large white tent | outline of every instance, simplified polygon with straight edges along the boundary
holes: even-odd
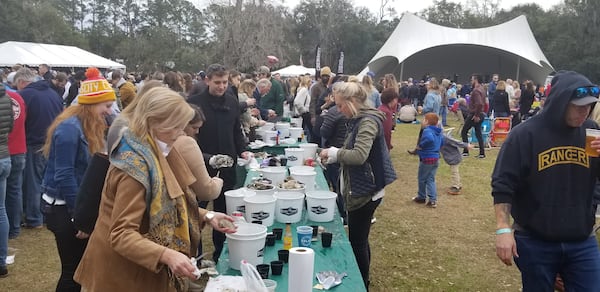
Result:
[[[419,79],[426,75],[456,79],[460,82],[468,82],[471,74],[476,73],[481,74],[488,78],[495,73],[500,74],[500,79],[532,80],[537,83],[543,83],[548,75],[554,70],[537,43],[525,17],[521,16],[507,22],[494,26],[475,29],[461,29],[445,27],[428,22],[410,13],[405,13],[396,28],[381,48],[359,75],[363,75],[372,70],[378,77],[391,72],[404,81],[410,77]]]
[[[77,67],[88,67],[93,66],[99,68],[115,68],[124,69],[125,65],[113,61],[73,46],[69,46],[23,42],[8,41],[0,44],[0,67],[8,67],[17,64],[21,64],[36,67],[41,64],[46,64],[52,67],[66,67],[70,68]]]
[[[271,74],[275,74],[279,73],[282,77],[293,77],[301,75],[308,74],[306,73],[313,75],[315,74],[315,68],[309,68],[299,65],[291,65],[273,72]]]

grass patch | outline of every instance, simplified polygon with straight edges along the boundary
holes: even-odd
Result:
[[[520,291],[520,276],[516,266],[506,267],[495,257],[495,224],[492,199],[490,192],[490,176],[499,149],[486,150],[486,159],[477,159],[473,157],[477,150],[472,151],[471,156],[464,159],[460,167],[463,190],[460,196],[447,196],[445,191],[450,185],[450,168],[442,161],[436,179],[438,191],[438,209],[432,209],[410,202],[417,191],[417,180],[418,158],[407,153],[415,145],[420,125],[410,124],[398,124],[393,135],[394,148],[391,154],[399,179],[387,188],[383,204],[376,210],[377,223],[373,225],[370,238],[372,254],[371,275],[371,291]],[[9,266],[9,277],[0,280],[1,291],[53,291],[60,273],[60,265],[53,236],[48,230],[24,230],[19,238],[9,241],[9,246],[17,248],[16,264]],[[205,251],[212,250],[209,229],[203,232]],[[457,123],[449,118],[451,126]]]

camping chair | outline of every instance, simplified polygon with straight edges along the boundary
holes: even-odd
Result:
[[[499,117],[494,119],[492,132],[491,134],[492,146],[499,146],[503,143],[506,138],[512,127],[512,118],[508,117]]]
[[[492,130],[492,124],[490,118],[485,118],[481,125],[482,131],[483,144],[488,148],[489,148],[493,147],[491,145],[490,134]],[[469,143],[477,145],[478,141],[475,133],[475,129],[471,127],[470,132]]]

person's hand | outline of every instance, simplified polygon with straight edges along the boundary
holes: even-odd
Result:
[[[250,110],[250,114],[255,117],[258,117],[260,114],[260,110],[257,108],[253,108]]]
[[[519,257],[517,251],[516,243],[512,232],[508,232],[510,233],[505,233],[496,235],[496,253],[498,257],[502,262],[508,266],[512,265],[513,256],[515,257]]]
[[[259,120],[258,122],[258,126],[264,126],[266,123],[267,122],[263,120]]]
[[[253,153],[249,151],[245,151],[240,154],[240,157],[247,160],[251,158],[253,154]]]
[[[590,145],[592,149],[594,149],[600,153],[600,136],[598,137],[597,137],[593,140],[591,141]]]
[[[473,116],[472,120],[477,123],[481,120],[479,116],[478,115],[474,115],[476,116]]]
[[[190,259],[184,254],[167,247],[160,257],[159,262],[167,265],[174,275],[180,277],[187,277],[196,280],[196,276],[192,273],[197,269],[192,264]]]
[[[84,232],[80,230],[79,229],[76,235],[75,234],[76,238],[81,239],[85,239],[89,238],[90,235],[89,234]]]
[[[254,106],[256,103],[256,99],[254,98],[248,98],[246,101],[247,106]]]
[[[277,115],[275,111],[273,110],[268,110],[268,117],[271,118],[277,117]]]
[[[216,230],[223,233],[235,233],[237,230],[237,226],[236,228],[234,224],[235,219],[234,218],[223,213],[218,212],[214,212],[214,216],[212,220],[210,220],[210,223],[214,230]],[[228,224],[224,224],[220,221],[225,220],[230,222],[233,224]],[[235,228],[230,228],[229,226],[233,225],[234,227]]]
[[[468,144],[467,148],[470,150],[473,150],[474,149],[474,145],[472,144]]]
[[[320,151],[319,156],[320,157],[322,162],[325,163],[327,163],[328,155],[328,150],[330,149],[325,148]]]

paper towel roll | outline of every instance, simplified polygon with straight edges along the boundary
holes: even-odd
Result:
[[[314,274],[314,252],[312,248],[298,247],[293,247],[289,252],[288,286],[288,292],[311,292],[312,290]]]

